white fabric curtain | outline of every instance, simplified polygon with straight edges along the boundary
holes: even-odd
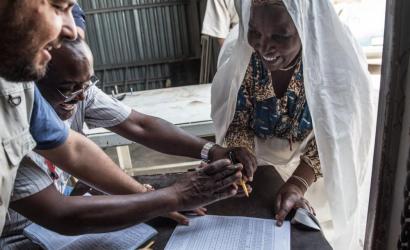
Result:
[[[341,23],[330,2],[326,0],[283,0],[283,1],[297,28],[302,42],[303,50],[304,83],[307,99],[311,114],[324,177],[321,195],[327,199],[329,206],[334,229],[334,237],[331,241],[334,249],[360,249],[363,241],[369,188],[369,179],[373,154],[377,108],[377,98],[374,97],[366,62],[360,47],[345,26]],[[221,144],[234,115],[237,95],[253,50],[247,42],[247,34],[250,12],[251,0],[236,0],[236,7],[240,17],[240,23],[229,35],[221,51],[218,63],[219,69],[213,81],[211,101],[213,106],[211,116],[215,125],[217,142]],[[264,148],[255,152],[259,160],[267,160],[275,165],[274,155],[280,140],[263,141],[255,139],[256,148]],[[292,172],[296,166],[294,162],[296,153],[291,157],[287,157],[288,161],[282,162],[282,168]],[[304,147],[303,142],[298,145],[300,150]]]

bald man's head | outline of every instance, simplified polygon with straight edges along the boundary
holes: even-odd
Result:
[[[61,47],[52,51],[52,59],[47,70],[46,76],[37,83],[38,86],[42,94],[55,110],[61,119],[65,120],[71,117],[75,111],[77,103],[85,98],[85,93],[82,93],[68,103],[66,98],[90,84],[90,80],[94,74],[93,67],[93,59],[91,51],[87,44],[81,38],[74,41],[64,41]]]

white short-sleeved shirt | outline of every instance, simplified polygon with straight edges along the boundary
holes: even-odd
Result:
[[[97,128],[101,127],[104,128],[116,126],[126,120],[129,116],[131,112],[131,108],[127,106],[120,101],[106,94],[97,87],[93,85],[87,92],[86,99],[78,104],[76,114],[66,121],[71,125],[71,129],[83,134],[83,127],[84,123],[87,124],[88,128]]]
[[[85,100],[77,104],[76,111],[72,117],[65,121],[73,130],[83,134],[84,123],[90,128],[97,128],[101,127],[104,128],[116,126],[126,120],[129,116],[131,112],[131,108],[114,98],[106,94],[97,87],[93,86],[87,91]],[[59,191],[62,193],[66,193],[70,191],[66,186],[70,176],[57,168],[56,171],[59,177],[54,183]],[[32,160],[46,171],[49,172],[48,167],[43,157],[33,152],[32,151],[29,155]]]
[[[208,35],[213,37],[225,39],[229,32],[232,27],[239,22],[239,18],[234,5],[234,0],[208,0],[204,19],[203,23],[202,34]]]

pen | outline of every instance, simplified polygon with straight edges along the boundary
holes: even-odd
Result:
[[[243,179],[241,179],[240,182],[240,184],[242,187],[247,198],[248,196],[249,198],[249,193],[245,183]]]
[[[152,241],[150,242],[144,247],[139,249],[140,250],[147,250],[151,249],[151,248],[154,244],[156,242]]]

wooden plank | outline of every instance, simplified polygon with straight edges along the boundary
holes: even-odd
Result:
[[[120,147],[116,147],[117,155],[118,155],[119,163],[120,166],[122,170],[132,169],[132,162],[130,154],[129,147],[127,146],[118,146]]]
[[[132,176],[149,175],[161,174],[176,173],[185,172],[189,170],[189,169],[193,169],[197,167],[201,162],[202,161],[190,161],[192,162],[187,162],[172,164],[161,165],[146,167],[127,169],[126,168],[126,173]]]

